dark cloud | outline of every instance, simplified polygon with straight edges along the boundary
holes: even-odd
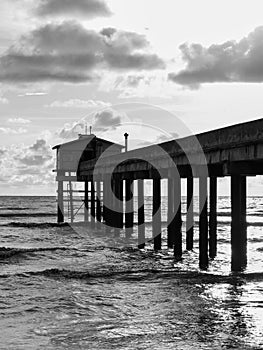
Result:
[[[103,110],[103,111],[96,113],[93,119],[93,130],[96,131],[105,131],[111,129],[115,129],[122,121],[122,116],[120,115],[116,112],[112,110]]]
[[[228,41],[222,44],[218,44],[212,45],[207,48],[199,44],[184,44],[180,46],[183,59],[186,63],[186,68],[176,73],[169,73],[169,79],[173,82],[193,88],[198,88],[203,83],[228,82],[263,82],[263,26],[257,28],[246,37],[239,41]]]
[[[48,24],[40,28],[21,38],[20,42],[13,46],[4,54],[0,58],[0,81],[19,82],[60,81],[75,83],[80,83],[93,80],[98,78],[96,71],[105,69],[130,71],[161,69],[165,67],[164,63],[157,55],[149,53],[149,43],[144,36],[133,32],[119,31],[113,28],[107,28],[99,32],[88,30],[76,22],[70,21],[59,24]]]
[[[86,18],[91,18],[103,16],[109,16],[112,14],[107,4],[102,0],[40,0],[38,4],[36,9],[36,13],[40,16],[50,16],[65,15],[76,16],[74,15],[82,16]]]

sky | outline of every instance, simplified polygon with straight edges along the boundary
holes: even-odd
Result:
[[[263,89],[263,37],[262,0],[240,1],[146,0],[2,0],[0,15],[0,195],[45,195],[56,194],[55,176],[53,172],[55,156],[52,146],[72,140],[85,131],[85,127],[92,126],[92,132],[99,136],[122,144],[124,131],[130,133],[130,147],[139,147],[192,133],[196,133],[263,117],[262,95]],[[263,180],[253,178],[248,181],[250,194],[263,192]],[[228,181],[220,180],[222,194],[227,194],[229,187]]]

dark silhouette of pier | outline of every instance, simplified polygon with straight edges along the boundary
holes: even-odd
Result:
[[[239,124],[130,151],[122,152],[123,146],[98,138],[94,135],[81,135],[78,140],[53,147],[57,150],[58,212],[58,222],[64,222],[64,182],[76,181],[85,183],[84,196],[85,215],[84,220],[90,222],[91,226],[104,225],[106,231],[112,229],[118,234],[123,227],[128,238],[131,234],[134,224],[134,209],[133,200],[134,182],[137,181],[138,210],[138,246],[142,249],[145,245],[144,180],[151,179],[153,184],[153,206],[152,231],[155,250],[160,250],[162,245],[161,234],[161,179],[168,179],[168,203],[167,244],[169,248],[173,248],[175,258],[179,260],[182,256],[182,235],[186,234],[186,250],[193,250],[194,221],[193,204],[194,179],[199,178],[199,263],[201,268],[207,268],[210,258],[215,258],[217,251],[217,178],[227,176],[231,178],[231,246],[232,250],[231,265],[233,271],[239,271],[245,268],[247,263],[246,187],[247,176],[263,175],[263,119],[253,121]],[[181,178],[187,178],[187,199],[186,232],[182,233],[181,192]],[[74,214],[71,206],[71,221],[74,221]],[[69,191],[72,195],[73,190],[69,187]]]

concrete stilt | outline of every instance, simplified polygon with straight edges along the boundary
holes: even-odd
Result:
[[[207,204],[207,177],[200,177],[199,180],[199,210],[200,214],[199,219],[199,265],[201,269],[206,269],[208,266],[208,225]]]
[[[145,246],[145,223],[144,204],[144,180],[138,180],[138,245],[139,249],[143,249]]]
[[[232,271],[242,271],[246,267],[247,263],[247,234],[246,211],[246,177],[239,175],[231,175],[231,207],[232,211],[231,236],[231,249],[232,247],[231,265]]]
[[[193,249],[193,242],[194,226],[193,207],[194,198],[193,193],[193,177],[188,177],[187,180],[187,206],[186,225],[186,249],[189,251]]]
[[[167,244],[168,248],[173,248],[174,240],[174,230],[173,226],[174,222],[174,183],[173,178],[168,178],[168,213],[167,218],[168,222],[167,233]]]
[[[96,215],[97,227],[100,228],[101,220],[101,183],[102,182],[98,181],[96,183]]]
[[[133,193],[133,180],[127,179],[125,182],[125,223],[126,233],[126,237],[130,237],[132,235],[134,222],[134,212]]]
[[[93,180],[91,182],[91,227],[94,228],[95,228],[95,188]]]
[[[84,221],[87,222],[89,221],[89,182],[87,181],[85,181],[84,186],[85,186],[84,199],[84,207],[85,205],[84,214]]]
[[[214,258],[216,256],[217,250],[217,178],[215,177],[210,177],[210,202],[209,223],[209,254],[210,258]]]
[[[63,187],[63,181],[58,181],[57,201],[57,219],[58,223],[63,223],[64,221],[64,204]]]
[[[179,176],[174,176],[174,222],[173,226],[174,234],[174,255],[176,259],[181,259],[182,255],[182,227],[181,206],[181,180]]]
[[[153,179],[153,230],[154,246],[154,250],[160,250],[161,248],[161,197],[161,180],[159,179]]]

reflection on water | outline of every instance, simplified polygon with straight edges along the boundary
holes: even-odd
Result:
[[[227,336],[223,344],[234,347],[239,348],[240,344],[245,344],[242,346],[253,347],[258,346],[258,348],[263,347],[263,320],[262,316],[263,296],[262,292],[263,282],[246,282],[244,278],[237,278],[233,277],[233,282],[226,284],[209,284],[204,286],[203,297],[209,300],[213,300],[214,304],[211,311],[217,314],[219,318],[227,327]]]

